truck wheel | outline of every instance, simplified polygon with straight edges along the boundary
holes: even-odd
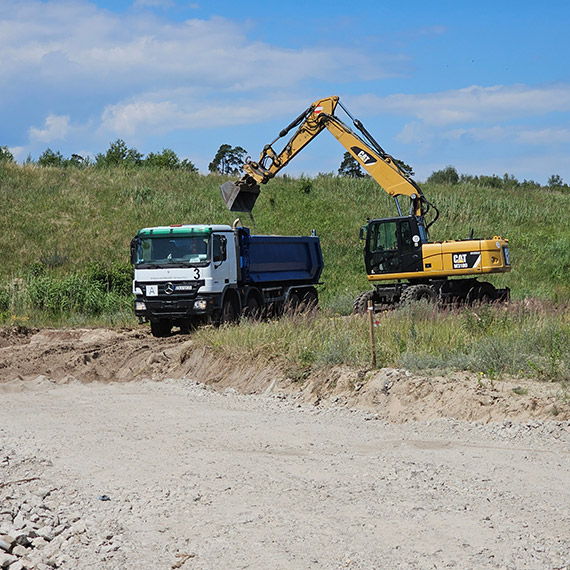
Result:
[[[303,298],[302,302],[304,310],[309,311],[316,310],[318,303],[318,295],[316,291],[312,289],[308,289]]]
[[[230,324],[234,323],[237,319],[237,311],[234,302],[229,298],[224,300],[220,315],[219,324],[221,325],[226,324]]]
[[[429,303],[436,303],[438,295],[435,290],[430,286],[425,284],[419,284],[417,285],[411,285],[406,288],[401,295],[400,302],[401,305],[408,305],[415,302],[423,300]]]
[[[247,302],[244,308],[243,312],[243,316],[248,319],[256,320],[261,318],[262,314],[262,305],[257,295],[253,294],[248,297]]]
[[[157,321],[151,321],[150,326],[151,324],[151,332],[153,336],[158,337],[165,337],[170,335],[172,327],[172,323],[166,319],[162,319]]]
[[[371,291],[366,291],[359,294],[356,298],[353,304],[353,314],[360,314],[362,315],[367,313],[368,307],[368,302],[374,298],[374,290],[369,290]]]
[[[298,311],[301,304],[301,299],[297,292],[292,292],[289,296],[287,301],[285,305],[285,312],[290,313],[295,313]]]

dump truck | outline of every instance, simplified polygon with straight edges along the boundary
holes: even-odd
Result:
[[[328,130],[368,174],[394,199],[398,215],[394,217],[369,219],[361,229],[360,236],[364,241],[364,261],[368,280],[374,288],[358,295],[353,304],[354,313],[362,313],[371,301],[377,310],[422,299],[447,304],[499,301],[509,299],[510,288],[497,289],[489,282],[479,280],[484,275],[510,272],[511,264],[508,241],[499,233],[490,236],[475,238],[473,234],[463,240],[429,241],[428,231],[439,216],[437,208],[427,200],[419,186],[401,166],[400,162],[385,151],[358,119],[355,119],[336,95],[315,101],[291,123],[270,143],[264,146],[258,162],[248,158],[242,166],[244,174],[239,180],[226,182],[220,187],[223,199],[230,211],[251,212],[260,192],[260,185],[268,182],[288,164],[300,151],[324,130]],[[354,131],[334,113],[340,107],[352,121],[358,132]],[[274,150],[273,145],[281,138],[287,136],[292,129],[296,129],[281,151]],[[409,199],[407,212],[398,200],[403,196]]]
[[[168,336],[176,325],[185,331],[204,323],[222,324],[236,322],[241,316],[254,318],[282,312],[285,308],[312,307],[318,303],[317,286],[323,270],[323,260],[319,237],[314,234],[306,236],[252,235],[248,228],[239,226],[237,222],[232,225],[176,225],[142,228],[131,241],[131,261],[134,266],[133,292],[135,296],[134,309],[141,322],[150,322],[152,334],[157,337]]]

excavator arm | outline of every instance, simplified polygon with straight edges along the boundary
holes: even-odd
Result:
[[[220,187],[224,201],[230,210],[251,212],[260,191],[260,184],[265,184],[281,170],[310,142],[326,128],[390,196],[394,197],[399,215],[403,215],[397,197],[404,195],[410,199],[410,214],[423,217],[431,206],[416,183],[400,168],[394,158],[385,152],[367,131],[359,120],[353,118],[340,101],[338,96],[331,96],[315,102],[287,127],[281,131],[276,139],[264,147],[257,163],[248,158],[242,168],[245,173],[237,182],[227,182]],[[335,115],[336,106],[341,107],[351,119],[361,135],[356,133]],[[280,152],[276,152],[272,145],[281,138],[286,137],[293,128],[297,129]]]

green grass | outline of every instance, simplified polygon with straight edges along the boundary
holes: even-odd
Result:
[[[254,211],[254,222],[248,215],[229,212],[221,199],[219,187],[228,177],[158,169],[93,168],[79,169],[46,168],[8,164],[0,166],[0,198],[3,204],[0,214],[0,239],[2,244],[0,278],[12,278],[39,264],[63,273],[82,270],[95,260],[112,266],[128,264],[129,242],[140,227],[176,223],[232,223],[237,216],[256,233],[307,234],[314,228],[321,238],[325,264],[321,297],[324,303],[346,310],[357,293],[368,288],[358,233],[367,218],[396,215],[395,206],[385,192],[372,180],[319,176],[307,183],[307,179],[278,178],[263,187]],[[423,185],[425,194],[441,210],[441,217],[432,228],[431,239],[438,240],[465,238],[473,228],[476,237],[486,237],[501,234],[510,240],[513,268],[511,273],[491,278],[497,286],[510,286],[515,299],[530,297],[554,300],[568,298],[570,291],[570,227],[563,217],[570,207],[570,194],[543,190],[501,190],[465,184],[454,186]]]
[[[325,317],[309,320],[300,331],[288,320],[247,325],[227,331],[199,330],[210,343],[241,354],[243,347],[254,352],[268,344],[271,356],[284,358],[301,368],[342,363],[363,366],[368,360],[366,321],[348,316],[356,294],[368,288],[358,230],[370,218],[396,215],[394,203],[374,181],[322,175],[313,179],[278,177],[263,187],[251,220],[249,215],[227,211],[218,187],[229,178],[163,169],[93,168],[42,168],[35,165],[0,164],[0,244],[0,324],[123,324],[136,322],[131,310],[129,250],[130,240],[141,227],[177,223],[232,223],[237,216],[256,233],[309,234],[314,228],[321,239],[325,264],[319,294]],[[431,231],[431,240],[467,238],[472,228],[476,237],[490,237],[501,234],[509,240],[513,267],[510,273],[489,278],[498,287],[510,286],[514,302],[508,309],[482,308],[475,317],[471,311],[414,313],[401,310],[383,314],[378,332],[379,363],[421,369],[470,369],[490,374],[528,374],[550,379],[566,372],[569,318],[566,302],[570,297],[570,228],[564,216],[570,209],[570,193],[551,190],[498,189],[466,183],[453,186],[423,184],[424,194],[442,213]]]
[[[425,303],[377,314],[375,318],[375,347],[378,367],[402,367],[414,371],[438,373],[460,370],[483,374],[489,378],[522,377],[566,383],[570,380],[570,308],[537,301],[518,301],[508,305],[469,307],[451,310],[440,310]],[[278,363],[295,378],[301,378],[311,370],[339,365],[368,368],[372,365],[368,318],[359,315],[339,316],[325,311],[288,315],[278,321],[242,323],[239,327],[203,328],[194,333],[195,342],[211,347],[218,354],[266,365],[271,362]]]

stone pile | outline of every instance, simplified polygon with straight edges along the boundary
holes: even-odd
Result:
[[[61,567],[66,560],[61,553],[63,544],[69,541],[80,541],[85,528],[79,517],[73,517],[69,520],[64,519],[47,504],[45,500],[52,491],[39,489],[23,496],[13,490],[21,484],[25,485],[28,480],[13,482],[7,492],[3,493],[0,509],[0,568],[11,570],[50,570]]]

